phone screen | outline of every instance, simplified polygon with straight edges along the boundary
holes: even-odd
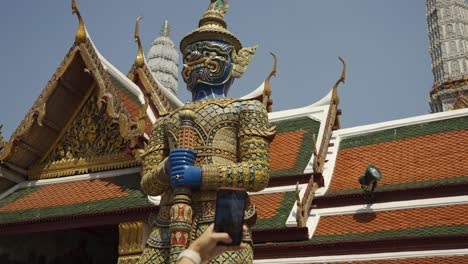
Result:
[[[233,242],[228,245],[240,245],[242,238],[242,233],[244,218],[244,213],[246,205],[247,194],[244,190],[240,189],[218,189],[216,208],[215,215],[215,232],[225,232],[229,234]]]

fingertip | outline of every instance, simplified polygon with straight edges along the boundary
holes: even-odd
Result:
[[[212,236],[216,241],[226,243],[228,244],[232,242],[232,240],[228,233],[213,233]]]

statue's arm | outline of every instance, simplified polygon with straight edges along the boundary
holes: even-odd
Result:
[[[142,172],[141,189],[145,194],[153,196],[161,195],[169,186],[169,180],[165,170],[165,165],[168,153],[168,146],[166,137],[165,139],[164,119],[160,119],[160,121],[156,123],[153,129],[149,143],[145,149],[142,162]]]
[[[235,187],[244,188],[250,191],[259,191],[267,187],[270,175],[270,154],[269,147],[271,139],[274,137],[275,132],[274,128],[270,128],[266,108],[258,101],[243,101],[239,119],[240,124],[238,137],[239,155],[239,162],[231,165],[202,165],[202,190],[215,190],[221,187]]]

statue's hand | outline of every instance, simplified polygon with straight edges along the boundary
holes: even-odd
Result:
[[[173,149],[170,153],[167,161],[165,165],[165,170],[168,176],[170,176],[172,171],[173,167],[183,165],[192,165],[194,164],[194,160],[196,156],[196,152],[194,150],[185,148],[176,148],[178,149]]]
[[[201,187],[201,168],[197,166],[187,165],[179,165],[173,167],[171,172],[170,183],[172,187],[176,187],[183,186],[195,189]]]
[[[194,188],[200,187],[201,183],[201,168],[193,166],[196,153],[194,150],[185,148],[179,148],[177,149],[173,149],[169,155],[168,160],[165,165],[166,167],[166,172],[170,177],[170,182],[172,187],[183,186]]]

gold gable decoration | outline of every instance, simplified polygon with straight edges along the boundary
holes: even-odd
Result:
[[[462,91],[460,91],[458,96],[454,102],[448,109],[449,110],[456,110],[466,108],[468,108],[468,98],[464,95]]]
[[[97,94],[93,93],[73,121],[65,129],[63,136],[51,152],[38,164],[32,167],[29,172],[30,179],[45,179],[92,172],[136,166],[138,163],[134,158],[126,153],[126,140],[121,136],[119,120],[110,117],[98,108],[97,98]]]

